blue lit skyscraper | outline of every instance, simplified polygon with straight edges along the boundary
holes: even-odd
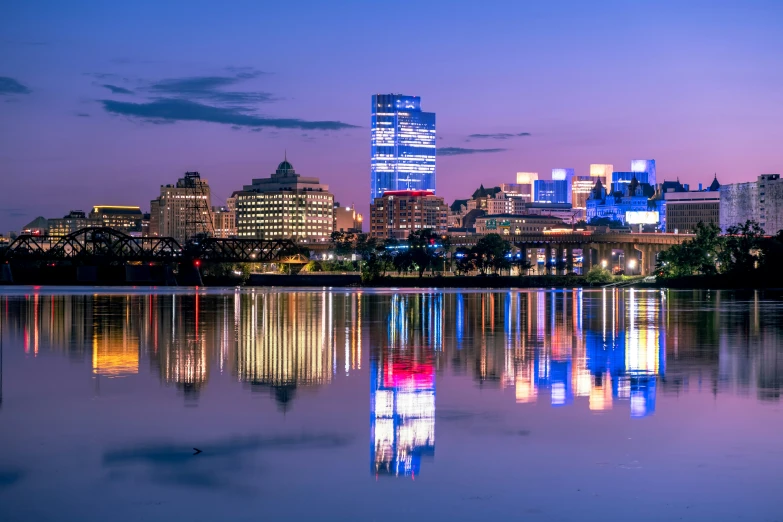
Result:
[[[436,171],[435,167],[436,149],[435,113],[421,112],[421,97],[395,94],[378,94],[372,96],[371,147],[371,203],[386,191],[401,190],[430,190],[434,192],[436,188]]]
[[[647,180],[646,182],[655,187],[657,181],[656,176],[656,166],[654,158],[649,160],[631,160],[631,171],[638,173],[647,173]],[[641,179],[638,180],[642,183]]]

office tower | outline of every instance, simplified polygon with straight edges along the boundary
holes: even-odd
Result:
[[[611,181],[611,177],[613,170],[613,165],[609,164],[590,164],[590,177],[594,178],[594,183],[596,178],[600,179],[603,185],[607,185]]]
[[[103,226],[111,228],[133,236],[140,236],[142,231],[142,222],[143,214],[139,206],[133,206],[100,205],[92,208],[88,218],[101,222]]]
[[[611,175],[611,188],[612,192],[619,192],[626,194],[629,186],[634,178],[640,184],[647,184],[654,186],[653,184],[649,183],[649,173],[645,171],[627,171],[623,172],[613,172]]]
[[[555,179],[551,180],[535,180],[533,185],[534,191],[533,199],[535,202],[552,203],[569,203],[571,188],[566,179]]]
[[[329,240],[333,231],[333,212],[334,196],[329,191],[328,185],[321,184],[319,179],[314,177],[304,177],[296,173],[292,165],[286,159],[278,165],[275,173],[268,178],[253,179],[252,184],[243,186],[243,190],[235,193],[237,200],[237,229],[239,238],[281,239],[286,238],[313,242]]]
[[[653,186],[657,185],[656,184],[656,166],[654,158],[649,160],[631,160],[631,172],[641,173],[646,172],[647,174],[647,180],[646,182]],[[638,180],[642,183],[641,179]]]
[[[572,203],[571,186],[572,188],[572,180],[574,177],[574,168],[568,168],[564,169],[562,168],[552,169],[552,180],[562,180],[566,181],[567,191],[567,203]]]
[[[439,234],[445,234],[447,229],[449,208],[441,197],[435,196],[433,192],[427,191],[386,191],[382,197],[376,198],[371,208],[371,222],[370,231],[371,237],[383,239],[387,238],[406,239],[411,232],[424,229],[430,229]]]
[[[425,190],[436,192],[436,142],[435,113],[422,112],[420,97],[395,94],[378,94],[372,96],[371,141],[371,204],[386,191],[411,190]]]
[[[339,202],[335,202],[333,211],[334,225],[334,231],[350,233],[362,233],[362,226],[363,216],[356,212],[356,208],[350,206],[344,207],[340,206]]]
[[[571,190],[571,202],[574,209],[585,209],[587,200],[595,184],[596,177],[590,176],[576,176],[572,179]]]
[[[201,178],[199,172],[186,172],[184,176],[177,180],[176,184],[161,185],[159,198],[151,201],[150,224],[150,234],[156,234],[162,237],[172,237],[181,242],[185,242],[198,235],[212,235],[213,229],[211,210],[211,193],[207,180]]]

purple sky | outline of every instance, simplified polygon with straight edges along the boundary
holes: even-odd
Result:
[[[549,173],[552,167],[571,167],[586,175],[590,163],[613,163],[618,170],[628,169],[632,158],[656,158],[659,178],[709,183],[715,171],[722,183],[749,180],[762,173],[783,171],[783,74],[782,3],[778,1],[642,1],[482,2],[467,6],[450,2],[176,2],[23,2],[5,2],[0,33],[0,232],[17,229],[37,216],[56,217],[97,204],[135,204],[147,210],[161,183],[172,183],[187,170],[197,170],[210,181],[215,205],[255,177],[271,174],[287,148],[288,158],[301,174],[321,177],[343,205],[354,202],[366,212],[369,189],[369,136],[371,94],[397,92],[421,96],[423,109],[437,113],[439,146],[502,151],[442,156],[437,161],[438,191],[447,201],[466,196],[477,186],[512,181],[517,170]],[[467,139],[468,134],[531,133],[527,137]]]

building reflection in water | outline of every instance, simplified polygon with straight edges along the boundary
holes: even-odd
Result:
[[[375,475],[414,476],[419,474],[422,456],[435,454],[435,364],[437,353],[442,350],[443,294],[394,294],[389,299],[389,307],[376,307],[381,313],[374,324],[386,326],[384,332],[374,329],[370,339],[374,342],[370,366],[370,416],[371,472]],[[388,309],[388,316],[384,318],[381,311]]]
[[[400,381],[419,386],[423,369],[431,368],[433,399],[436,372],[471,377],[478,386],[512,391],[516,403],[585,408],[596,412],[621,408],[634,418],[654,414],[661,395],[705,390],[717,397],[722,393],[754,395],[761,400],[778,401],[783,387],[783,333],[776,303],[756,293],[708,292],[674,292],[610,289],[596,291],[552,290],[489,292],[374,293],[339,291],[280,292],[257,290],[217,293],[44,293],[34,290],[1,297],[5,352],[18,350],[32,360],[55,352],[89,366],[94,379],[129,378],[149,370],[190,399],[197,399],[214,375],[223,375],[254,390],[267,391],[285,409],[303,388],[313,389],[370,369],[373,394],[382,389],[397,393]],[[415,414],[391,409],[400,423]],[[412,380],[392,378],[404,371],[420,376]],[[398,472],[403,464],[392,466],[387,454],[381,459]],[[375,365],[364,369],[363,358]],[[414,451],[409,443],[402,451]]]

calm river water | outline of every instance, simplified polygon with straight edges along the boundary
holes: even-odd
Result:
[[[264,290],[129,290],[0,288],[0,521],[264,520],[635,520],[783,520],[783,407],[783,294],[756,292],[602,290],[464,291]]]

